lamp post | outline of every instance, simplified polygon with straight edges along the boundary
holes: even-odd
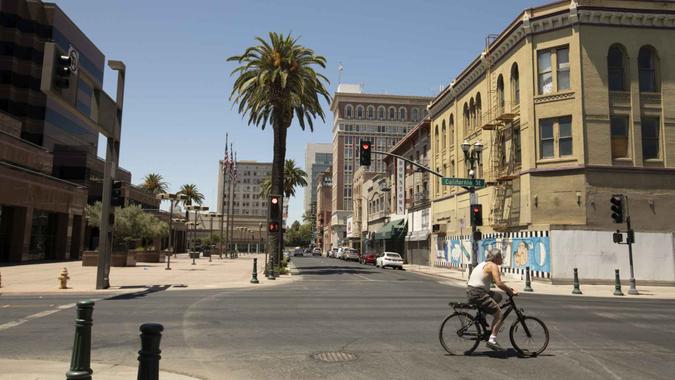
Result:
[[[212,262],[212,257],[211,259],[212,254],[211,249],[213,245],[213,220],[216,215],[216,213],[215,212],[211,212],[207,215],[209,215],[210,225],[210,229],[209,248],[209,262]]]
[[[167,259],[167,266],[164,270],[171,270],[170,263],[170,258],[174,251],[173,244],[173,214],[174,206],[176,201],[186,200],[187,196],[183,194],[161,193],[157,194],[156,198],[160,200],[170,200],[170,207],[169,230],[169,239],[167,251],[166,255]]]
[[[467,168],[469,177],[475,180],[476,176],[476,171],[481,162],[481,153],[483,149],[483,144],[479,141],[472,145],[465,139],[461,146],[465,158],[465,162],[470,162]],[[472,232],[471,237],[472,248],[471,261],[469,268],[469,275],[472,271],[477,264],[478,243],[476,239],[476,235],[477,227],[473,218],[470,218]],[[470,208],[478,204],[474,186],[470,186],[468,189],[470,196]]]

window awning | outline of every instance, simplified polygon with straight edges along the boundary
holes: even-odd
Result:
[[[406,219],[397,219],[399,220],[391,221],[386,223],[381,227],[375,231],[374,238],[376,240],[381,240],[396,239],[403,238],[406,232]]]

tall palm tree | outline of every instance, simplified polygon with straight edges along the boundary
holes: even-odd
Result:
[[[194,201],[194,204],[201,205],[204,199],[204,195],[198,191],[196,184],[186,184],[182,186],[177,194],[182,194],[187,196],[187,199],[183,201],[185,205],[192,205]]]
[[[238,112],[244,116],[248,114],[248,125],[252,124],[264,129],[268,123],[272,125],[274,138],[274,149],[271,184],[271,193],[280,195],[284,190],[284,168],[286,152],[286,141],[287,131],[295,116],[300,126],[304,131],[306,123],[313,132],[313,120],[318,116],[325,122],[325,116],[320,101],[320,97],[330,104],[330,96],[324,85],[330,83],[325,76],[315,71],[315,65],[325,69],[326,61],[324,57],[316,55],[313,50],[298,44],[298,38],[270,32],[268,41],[256,36],[258,45],[247,48],[242,55],[229,57],[227,61],[236,61],[239,65],[230,75],[237,75],[233,87],[230,98],[234,103],[238,104]],[[281,227],[276,237],[278,242],[283,242],[283,233]],[[278,264],[280,252],[280,245],[276,253],[276,259]]]
[[[283,195],[288,198],[289,198],[295,195],[295,190],[296,186],[307,187],[307,173],[303,170],[295,166],[295,161],[291,159],[285,160],[284,174]],[[263,198],[267,198],[271,192],[271,176],[266,176],[261,183],[261,190],[260,194]]]
[[[155,173],[149,173],[144,177],[143,184],[140,186],[147,191],[153,194],[165,193],[168,188],[168,184],[164,181],[162,175]]]

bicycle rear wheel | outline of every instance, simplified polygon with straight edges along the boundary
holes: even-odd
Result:
[[[464,312],[456,312],[445,318],[440,327],[439,334],[440,343],[447,352],[452,355],[470,355],[477,347],[480,341],[482,335],[480,325],[476,322],[472,316]]]
[[[526,316],[521,320],[516,320],[510,328],[510,339],[513,346],[521,355],[532,356],[536,356],[545,350],[549,341],[549,333],[547,327],[540,319],[534,317]]]

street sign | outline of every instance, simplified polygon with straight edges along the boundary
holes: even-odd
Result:
[[[450,186],[475,187],[485,187],[485,179],[460,178],[456,178],[444,177],[441,180],[441,184]]]

